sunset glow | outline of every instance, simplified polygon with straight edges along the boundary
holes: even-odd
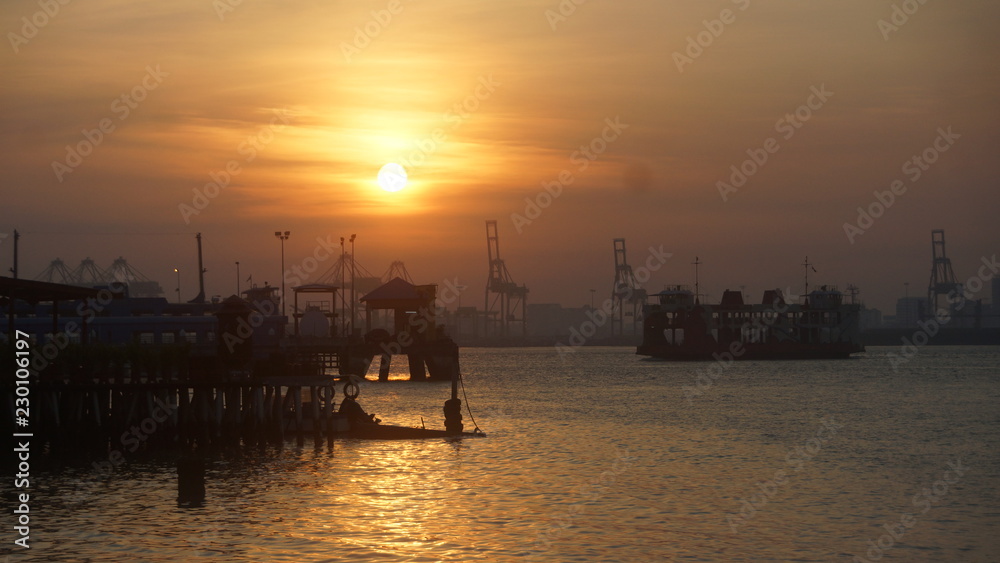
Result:
[[[814,256],[831,283],[859,285],[863,298],[888,307],[906,282],[926,278],[928,232],[947,228],[955,263],[972,265],[995,247],[996,174],[995,149],[997,77],[989,53],[996,41],[988,24],[999,9],[991,3],[926,3],[901,26],[889,3],[720,2],[717,7],[689,1],[579,4],[526,0],[496,5],[370,1],[331,6],[186,1],[121,5],[106,0],[62,6],[37,33],[22,29],[33,5],[5,4],[0,25],[18,37],[3,56],[5,123],[0,135],[6,183],[4,232],[25,231],[23,269],[37,273],[58,255],[70,262],[148,256],[150,245],[177,264],[194,258],[165,238],[101,240],[87,233],[205,233],[206,244],[219,246],[212,259],[264,272],[275,267],[257,248],[277,222],[301,234],[287,242],[286,255],[303,259],[331,228],[360,233],[359,259],[375,271],[404,258],[422,280],[436,283],[452,275],[477,288],[486,277],[483,220],[498,219],[506,260],[537,302],[588,303],[590,287],[610,288],[611,239],[624,236],[637,251],[662,244],[686,259],[667,265],[649,281],[650,288],[691,281],[690,257],[703,257],[705,282],[716,297],[729,285],[746,284],[754,291],[798,284],[800,256]],[[873,200],[899,178],[908,189],[863,236],[844,234]],[[914,182],[901,168],[949,127],[961,138]],[[375,178],[387,162],[405,169],[406,182]],[[207,284],[221,294],[226,277],[219,266],[210,268]],[[137,265],[153,278],[173,274],[152,260]],[[11,253],[0,251],[0,262],[7,270]]]
[[[388,192],[397,192],[405,188],[407,184],[407,175],[405,169],[397,163],[388,163],[379,170],[377,178],[378,185],[384,190]]]
[[[1000,561],[1000,156],[1000,0],[5,0],[0,6],[0,368],[0,420],[11,439],[1,491],[7,561],[459,562],[704,561]]]

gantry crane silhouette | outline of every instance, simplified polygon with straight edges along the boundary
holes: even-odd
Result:
[[[511,327],[521,324],[521,336],[526,335],[526,298],[529,288],[514,282],[500,254],[496,220],[486,220],[489,271],[485,293],[486,333],[504,337],[511,336]]]

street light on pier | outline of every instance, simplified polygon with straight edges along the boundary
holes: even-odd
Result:
[[[346,333],[346,317],[345,288],[345,256],[346,252],[345,247],[345,237],[340,237],[340,244],[342,249],[342,253],[340,262],[341,280],[341,290],[340,294],[341,302],[341,337]]]
[[[351,234],[349,241],[352,247],[351,260],[351,274],[352,278],[351,293],[351,321],[350,325],[351,335],[354,331],[354,323],[356,318],[355,309],[355,302],[356,298],[355,291],[355,278],[356,274],[355,263],[355,247],[354,245],[356,234]]]
[[[177,302],[181,304],[180,289],[180,278],[179,269],[174,267],[173,271],[177,274],[177,285],[176,289],[177,297]]]
[[[281,240],[281,278],[282,282],[281,287],[281,306],[282,316],[285,316],[285,278],[284,274],[285,270],[284,261],[284,241],[288,239],[290,235],[290,231],[276,231],[275,236]]]

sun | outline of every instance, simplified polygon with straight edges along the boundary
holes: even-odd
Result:
[[[388,192],[397,192],[405,188],[408,182],[408,178],[404,167],[396,163],[391,162],[384,165],[379,171],[377,177],[377,184],[384,190]]]

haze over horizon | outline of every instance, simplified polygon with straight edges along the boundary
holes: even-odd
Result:
[[[284,246],[287,270],[355,233],[358,262],[377,276],[402,259],[418,284],[457,279],[467,287],[461,304],[482,306],[487,267],[484,220],[498,219],[501,254],[516,282],[529,286],[528,304],[556,302],[575,307],[608,297],[614,279],[612,238],[626,238],[630,263],[637,270],[655,250],[674,254],[644,285],[652,293],[666,284],[694,284],[694,257],[704,262],[698,275],[709,300],[743,285],[754,302],[766,288],[802,290],[804,257],[815,265],[809,284],[858,285],[861,300],[892,315],[897,296],[926,294],[931,264],[930,230],[943,228],[957,279],[964,282],[998,251],[998,40],[993,30],[1000,6],[984,0],[809,3],[775,0],[589,2],[526,0],[499,3],[387,0],[333,3],[187,0],[172,3],[60,2],[6,2],[0,9],[0,26],[8,40],[0,59],[3,74],[0,164],[5,172],[0,220],[0,270],[11,268],[13,229],[21,232],[20,277],[34,278],[57,256],[72,269],[87,256],[104,268],[119,256],[162,285],[171,301],[178,267],[185,301],[197,294],[195,232],[203,233],[208,295],[235,293],[237,260],[242,278],[279,285],[281,248],[274,231],[292,231]],[[409,177],[405,189],[389,193],[375,181],[381,166],[400,163]],[[314,279],[334,264],[335,256],[319,261]]]

